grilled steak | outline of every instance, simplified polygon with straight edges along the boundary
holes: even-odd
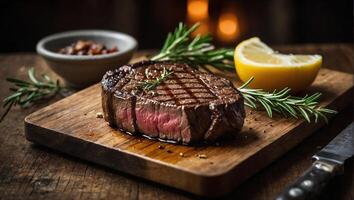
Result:
[[[149,137],[178,142],[187,144],[192,142],[209,141],[214,141],[222,136],[235,134],[240,130],[243,125],[245,114],[242,96],[228,79],[221,78],[209,73],[201,72],[191,67],[187,64],[180,63],[164,62],[144,61],[142,62],[123,66],[115,70],[106,72],[102,80],[102,103],[105,119],[109,124],[132,134],[143,134]],[[173,73],[162,81],[154,88],[150,90],[142,89],[142,82],[154,80],[162,74],[165,68]]]

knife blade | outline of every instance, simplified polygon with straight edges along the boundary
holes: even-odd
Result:
[[[354,156],[354,138],[353,136],[354,122],[353,122],[347,127],[339,134],[327,145],[317,153],[313,156],[314,160],[315,160],[310,168],[299,178],[293,183],[284,190],[275,200],[294,200],[313,199],[317,197],[333,177],[341,174],[344,170],[344,165],[345,161]]]

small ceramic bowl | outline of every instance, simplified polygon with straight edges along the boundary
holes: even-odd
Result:
[[[51,69],[59,75],[71,86],[81,88],[100,81],[105,72],[111,69],[113,69],[125,64],[128,63],[137,47],[137,43],[135,39],[129,35],[117,32],[100,30],[81,30],[77,31],[73,31],[60,33],[48,36],[39,41],[36,47],[37,53],[43,57]],[[56,53],[62,48],[70,45],[79,40],[91,40],[105,45],[109,49],[114,47],[118,47],[118,52],[100,55],[68,55]]]

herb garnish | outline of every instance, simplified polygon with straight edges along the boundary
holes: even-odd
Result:
[[[1,115],[0,122],[3,120],[13,106],[19,105],[22,107],[27,107],[32,103],[40,99],[53,96],[63,88],[59,85],[59,80],[53,81],[48,75],[42,74],[40,81],[36,77],[34,68],[30,68],[28,71],[28,75],[30,79],[30,82],[14,78],[7,78],[6,81],[13,83],[15,87],[11,87],[10,90],[14,92],[14,93],[4,99],[3,100],[3,107],[6,108],[4,113]]]
[[[233,49],[216,49],[211,43],[211,35],[197,36],[193,39],[189,35],[199,27],[198,23],[189,28],[181,22],[173,33],[169,33],[164,45],[159,54],[151,58],[151,60],[160,61],[168,60],[173,61],[181,61],[204,67],[208,65],[223,69],[234,69],[233,56]],[[313,116],[316,123],[320,117],[327,122],[327,118],[325,114],[333,114],[338,113],[334,110],[323,108],[318,106],[318,100],[322,93],[316,93],[309,96],[301,97],[291,96],[289,87],[280,91],[266,92],[261,89],[246,88],[253,79],[252,78],[238,88],[242,94],[245,100],[245,105],[257,110],[259,105],[265,109],[269,117],[272,117],[274,112],[282,114],[286,117],[303,118],[310,123]],[[30,78],[32,82],[28,82],[17,79],[8,78],[7,81],[14,83],[19,88],[9,88],[15,93],[4,99],[4,107],[7,107],[5,113],[0,117],[0,123],[12,107],[17,104],[24,107],[42,98],[52,96],[62,89],[58,81],[54,82],[47,75],[42,75],[42,80],[40,81],[35,78],[35,73],[32,67],[28,72]],[[160,76],[153,80],[147,80],[143,82],[140,87],[144,90],[153,90],[173,73],[172,71],[164,68]],[[149,78],[147,70],[144,75]]]
[[[164,68],[163,69],[163,70],[159,77],[153,80],[147,80],[141,83],[140,88],[146,91],[155,89],[155,88],[168,78],[168,77],[174,72],[168,69]],[[148,71],[145,71],[145,75],[148,79],[148,76],[149,78]]]
[[[202,66],[209,65],[223,69],[234,69],[233,58],[233,49],[228,49],[222,48],[216,49],[212,43],[211,45],[212,37],[209,35],[199,35],[192,39],[190,35],[193,32],[200,26],[200,23],[196,23],[190,28],[180,22],[178,26],[173,33],[169,33],[161,50],[159,54],[151,58],[151,60],[157,60],[161,61],[165,60],[180,61],[190,63],[196,65]]]
[[[332,114],[336,114],[337,111],[320,107],[318,105],[318,100],[322,93],[316,93],[309,96],[307,95],[303,97],[296,97],[289,94],[291,90],[289,88],[285,88],[280,91],[275,91],[271,93],[266,92],[261,89],[254,89],[246,88],[253,79],[253,77],[237,89],[242,93],[245,100],[245,105],[253,109],[258,109],[257,105],[261,105],[267,112],[268,116],[272,118],[274,111],[287,117],[300,118],[298,117],[304,118],[307,122],[311,123],[311,117],[314,116],[316,124],[320,116],[323,119],[327,122],[329,121],[324,113]]]

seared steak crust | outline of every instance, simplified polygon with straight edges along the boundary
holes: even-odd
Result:
[[[245,115],[243,98],[237,89],[228,80],[209,73],[201,72],[184,63],[144,61],[137,63],[123,66],[112,71],[108,71],[104,76],[102,80],[102,105],[105,119],[110,124],[133,134],[143,134],[150,137],[179,142],[187,144],[192,142],[209,141],[214,141],[222,136],[230,134],[235,134],[242,128]],[[148,80],[153,80],[161,75],[164,68],[172,71],[173,73],[153,90],[145,91],[141,89],[142,82]]]

